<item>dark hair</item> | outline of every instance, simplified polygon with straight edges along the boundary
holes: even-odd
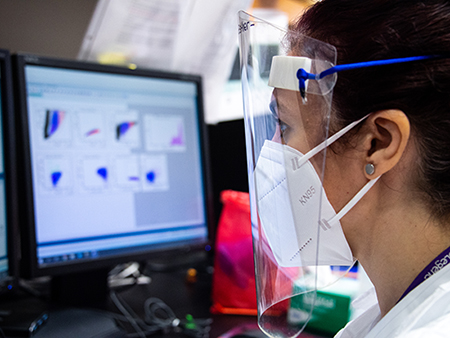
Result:
[[[431,60],[359,69],[339,73],[333,96],[333,114],[342,126],[359,119],[369,113],[385,109],[400,109],[407,115],[411,125],[411,131],[421,156],[418,162],[417,188],[425,193],[427,202],[433,215],[441,219],[450,217],[450,59]],[[365,61],[436,54],[450,55],[450,1],[442,0],[325,0],[315,4],[296,23],[293,30],[333,45],[337,48],[337,64],[345,64]],[[290,41],[294,49],[296,41]]]

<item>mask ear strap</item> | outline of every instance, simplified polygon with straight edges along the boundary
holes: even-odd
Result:
[[[369,116],[371,114],[369,114],[358,120],[351,123],[342,129],[340,130],[330,137],[312,149],[299,159],[298,166],[300,166],[307,162],[321,151],[329,146],[346,133],[351,129]]]
[[[381,176],[378,176],[378,177],[369,181],[342,209],[332,218],[327,222],[332,225],[333,223],[338,221],[348,213],[359,201],[372,187],[378,180]]]

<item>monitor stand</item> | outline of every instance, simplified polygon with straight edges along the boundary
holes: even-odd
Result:
[[[108,278],[109,268],[105,268],[89,271],[53,276],[50,285],[51,308],[47,324],[33,337],[35,338],[62,337],[69,338],[84,337],[107,338],[126,337],[125,332],[118,327],[113,317],[106,312],[102,311],[107,309],[109,289],[108,286]]]
[[[157,257],[154,257],[146,261],[144,266],[145,266],[144,272],[151,274],[151,272],[165,272],[177,270],[184,268],[203,266],[207,264],[211,254],[204,250],[202,251],[184,252],[180,252],[179,254],[175,259],[173,254],[166,255],[162,254]]]
[[[57,305],[68,306],[74,306],[91,307],[101,309],[105,309],[108,297],[108,277],[109,269],[105,268],[84,272],[60,275],[52,277],[51,286],[51,301]]]

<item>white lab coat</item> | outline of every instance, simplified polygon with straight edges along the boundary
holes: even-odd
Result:
[[[450,337],[450,264],[427,279],[410,292],[397,304],[380,320],[380,311],[377,303],[374,304],[367,310],[348,324],[334,338],[371,338],[375,337],[418,338]]]

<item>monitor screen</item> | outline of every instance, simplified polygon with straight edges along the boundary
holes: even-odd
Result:
[[[14,123],[11,69],[10,56],[8,51],[4,50],[0,50],[0,294],[12,288],[15,274],[15,246],[17,239],[16,231],[17,219],[15,199],[16,189],[14,185],[15,179],[11,176],[16,174],[13,161],[14,155]]]
[[[24,185],[23,206],[26,226],[28,273],[33,276],[71,272],[118,262],[149,258],[151,253],[165,252],[181,248],[203,248],[207,247],[210,215],[203,115],[202,106],[201,77],[196,76],[116,67],[38,57],[30,55],[18,55],[16,60],[20,109],[20,126],[23,155]]]

